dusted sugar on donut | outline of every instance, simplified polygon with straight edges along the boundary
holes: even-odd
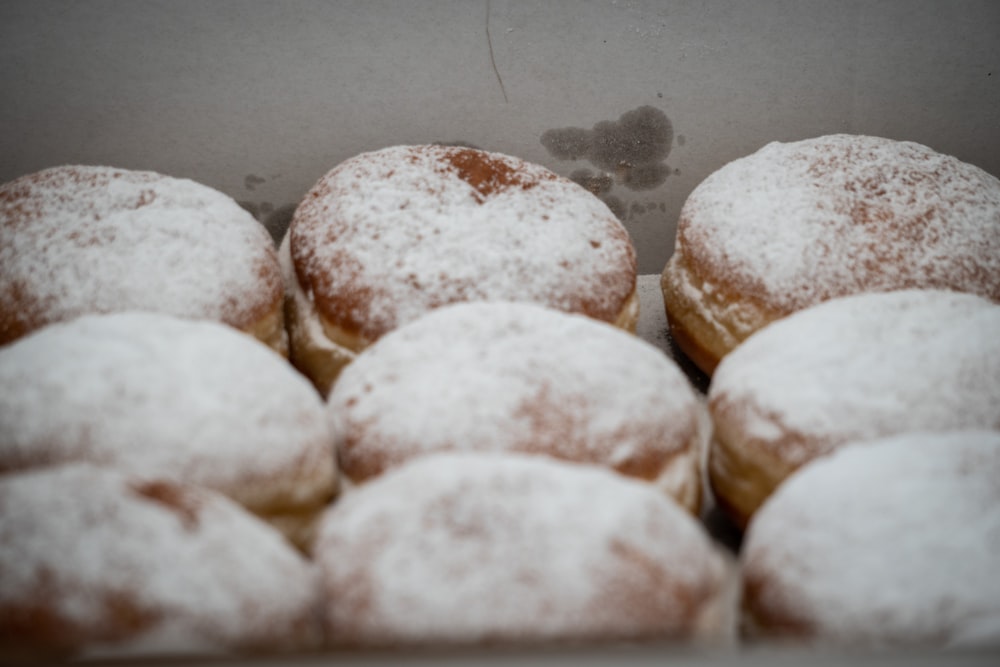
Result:
[[[674,254],[663,271],[662,284],[667,314],[677,343],[705,372],[711,372],[722,357],[767,323],[828,299],[860,293],[915,288],[963,291],[1000,302],[1000,180],[985,171],[919,144],[866,136],[839,134],[789,143],[770,143],[752,155],[731,162],[706,178],[690,195],[681,211]]]
[[[0,430],[0,473],[73,461],[86,461],[144,474],[153,474],[216,489],[284,528],[294,540],[301,543],[310,521],[334,495],[336,480],[334,440],[322,400],[313,387],[280,356],[257,341],[217,322],[184,320],[163,314],[135,312],[85,316],[38,330],[0,350]]]
[[[676,504],[649,486],[597,467],[513,454],[437,454],[419,458],[360,486],[327,511],[322,521],[316,552],[326,603],[327,636],[337,645],[481,644],[486,643],[661,638],[724,641],[731,630],[736,601],[731,594],[729,562],[713,545],[702,527]]]
[[[412,458],[436,451],[457,450],[543,454],[566,460],[599,464],[656,484],[694,512],[700,500],[701,403],[677,365],[657,349],[634,336],[605,323],[535,305],[497,302],[460,304],[443,307],[393,331],[362,352],[340,375],[328,399],[328,409],[335,424],[341,471],[356,484]]]
[[[977,296],[934,290],[906,290],[895,292],[844,297],[796,313],[759,331],[723,360],[713,378],[709,393],[709,408],[715,428],[709,462],[710,479],[718,497],[742,523],[793,470],[849,442],[920,430],[1000,429],[1000,306]]]
[[[538,166],[509,156],[466,148],[430,145],[392,147],[359,155],[342,163],[319,180],[297,208],[282,248],[290,287],[289,324],[293,359],[326,391],[339,369],[363,348],[391,330],[439,306],[465,301],[526,301],[583,314],[634,330],[637,312],[635,252],[627,231],[602,202],[574,183]]]
[[[1000,646],[1000,580],[995,574],[1000,547],[1000,432],[971,431],[965,432],[911,434],[853,445],[808,465],[788,480],[765,504],[752,522],[743,547],[744,607],[749,632],[758,637],[850,645],[911,646]]]
[[[78,464],[0,476],[0,656],[130,653],[145,654],[302,649],[316,646],[322,641],[315,571],[279,534],[224,497],[209,491]]]
[[[286,351],[282,306],[283,282],[276,253],[267,231],[251,215],[222,193],[197,183],[154,173],[95,166],[60,166],[30,174],[0,186],[0,344],[8,343],[48,323],[68,320],[84,314],[146,310],[190,318],[217,320],[256,336],[279,351]]]

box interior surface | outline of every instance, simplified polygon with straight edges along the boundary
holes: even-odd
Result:
[[[950,2],[940,0],[699,2],[619,0],[525,2],[444,0],[406,3],[385,0],[322,2],[100,0],[86,3],[50,1],[0,3],[0,127],[0,182],[56,164],[85,163],[151,170],[204,182],[241,202],[280,237],[300,196],[328,169],[357,153],[403,143],[462,143],[516,155],[593,186],[624,221],[638,248],[640,274],[658,273],[671,254],[679,209],[692,189],[713,170],[772,141],[788,141],[842,131],[916,141],[1000,175],[1000,5],[990,0]],[[564,140],[572,127],[613,148],[574,154]],[[653,143],[659,147],[651,156],[640,149]]]

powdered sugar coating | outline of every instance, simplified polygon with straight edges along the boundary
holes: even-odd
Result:
[[[677,245],[706,288],[748,299],[767,311],[787,314],[831,298],[862,292],[915,288],[935,288],[971,292],[1000,303],[1000,180],[978,168],[915,143],[865,136],[837,134],[791,143],[772,142],[755,153],[727,164],[704,180],[687,199],[679,221]]]
[[[744,543],[743,564],[750,609],[761,621],[779,624],[762,630],[849,644],[1000,644],[1000,581],[995,574],[1000,544],[1000,432],[972,431],[967,432],[912,434],[852,445],[805,467],[783,484],[754,517]]]
[[[186,317],[222,321],[241,329],[248,329],[280,304],[284,289],[273,243],[264,227],[226,195],[192,181],[153,173],[95,166],[68,166],[52,168],[19,178],[0,187],[0,292],[4,305],[0,322],[0,342],[10,341],[42,325],[86,314],[140,309]]]
[[[729,446],[760,448],[795,466],[853,440],[864,440],[908,431],[983,428],[1000,429],[1000,307],[973,295],[933,290],[905,290],[896,292],[858,295],[829,301],[768,325],[723,359],[715,373],[709,392],[709,406],[718,428],[742,432],[744,441]]]
[[[119,645],[116,650],[168,652],[316,646],[321,635],[317,620],[316,574],[309,564],[277,533],[222,496],[204,490],[144,480],[115,471],[81,464],[0,477],[0,613],[3,644],[43,641],[49,649],[61,643],[67,648],[95,648],[106,642]],[[30,626],[18,633],[16,621],[37,608]]]
[[[635,286],[635,253],[626,230],[605,205],[579,186],[539,166],[506,155],[446,146],[397,146],[356,156],[333,169],[312,188],[296,211],[290,229],[290,246],[299,281],[328,321],[370,342],[388,331],[439,306],[462,301],[529,301],[614,322]]]
[[[414,457],[441,450],[516,451],[545,454],[569,460],[602,464],[652,481],[668,474],[678,464],[689,474],[664,481],[669,493],[685,497],[686,504],[697,504],[698,413],[701,407],[687,379],[672,360],[650,344],[606,323],[530,304],[496,302],[459,304],[443,307],[382,337],[344,369],[328,399],[328,408],[337,425],[338,449],[342,470],[356,482]]]
[[[330,509],[322,520],[316,554],[327,598],[328,633],[335,642],[358,644],[570,639],[647,636],[690,637],[723,585],[727,565],[693,517],[650,487],[600,468],[512,454],[438,454],[422,457],[358,487]]]
[[[184,320],[167,315],[135,312],[84,316],[73,321],[50,325],[0,350],[0,398],[0,470],[7,471],[74,460],[83,460],[212,487],[256,509],[285,510],[330,497],[335,481],[333,439],[321,399],[311,385],[274,352],[251,337],[215,322]]]

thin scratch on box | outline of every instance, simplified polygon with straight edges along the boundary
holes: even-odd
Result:
[[[491,5],[490,0],[486,0],[486,17],[485,28],[491,66],[498,82],[504,99],[505,104],[508,103],[508,98],[502,78],[497,67],[493,48],[489,23],[490,23]]]

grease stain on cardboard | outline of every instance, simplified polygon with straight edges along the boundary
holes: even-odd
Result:
[[[572,172],[570,178],[601,198],[621,220],[665,208],[663,203],[642,204],[636,203],[628,205],[612,192],[616,184],[633,191],[653,190],[663,184],[674,171],[666,162],[674,141],[674,130],[671,122],[664,112],[647,104],[624,113],[616,120],[599,121],[592,128],[572,127],[549,129],[541,135],[540,142],[553,157],[562,160],[588,160],[596,169],[581,168]]]

